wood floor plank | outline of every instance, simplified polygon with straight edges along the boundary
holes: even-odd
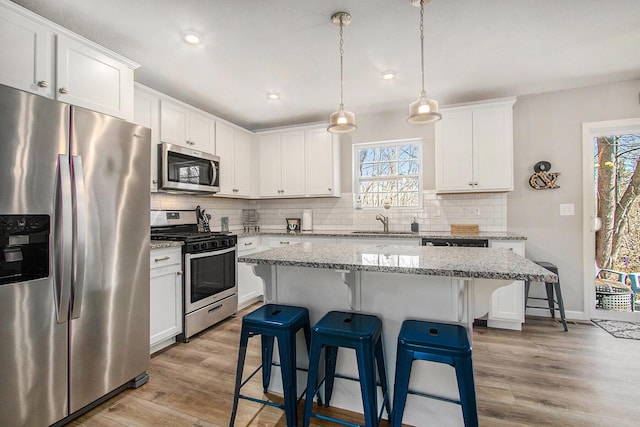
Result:
[[[569,323],[569,332],[564,332],[560,323],[549,318],[528,318],[522,332],[478,327],[474,330],[473,355],[480,424],[484,427],[570,426],[583,427],[640,426],[640,412],[635,398],[640,377],[637,361],[640,356],[640,341],[616,339],[600,328],[587,323]],[[228,425],[233,396],[241,316],[254,306],[196,336],[188,344],[178,343],[151,357],[150,382],[136,390],[129,390],[115,397],[72,423],[74,427],[109,427],[134,426],[211,427]],[[277,408],[241,400],[235,426],[268,427],[286,426],[285,413]],[[245,367],[245,377],[260,365],[260,339],[250,339]],[[334,408],[321,408],[321,413],[362,423],[362,415]],[[259,373],[242,391],[257,398],[263,396]],[[313,419],[312,426],[335,426],[329,422]],[[269,394],[268,398],[280,402],[280,396]],[[420,427],[430,425],[427,420]]]

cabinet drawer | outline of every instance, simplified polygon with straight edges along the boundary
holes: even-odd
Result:
[[[255,236],[251,237],[242,238],[238,239],[238,252],[243,253],[256,250],[260,247],[260,236]]]
[[[150,252],[150,269],[164,267],[177,264],[181,264],[181,259],[182,257],[180,248],[164,248],[160,249],[155,249]]]

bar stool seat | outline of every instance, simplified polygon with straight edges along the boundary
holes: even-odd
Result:
[[[401,427],[407,394],[411,394],[461,405],[463,414],[464,423],[466,427],[478,427],[478,416],[472,362],[472,353],[467,331],[463,326],[416,320],[404,320],[398,338],[398,342],[394,391],[393,410],[390,422],[391,427]],[[455,400],[440,396],[412,391],[408,388],[413,360],[421,360],[447,364],[455,367],[460,400]]]
[[[266,304],[243,317],[232,411],[229,426],[234,426],[239,399],[244,399],[285,409],[287,427],[297,427],[297,406],[298,402],[296,372],[296,334],[301,328],[304,332],[307,350],[310,348],[311,331],[308,310],[303,307],[290,306],[277,304]],[[284,405],[277,404],[266,400],[247,396],[240,394],[241,388],[262,368],[263,391],[266,393],[270,382],[273,352],[274,338],[278,338],[278,346],[283,385]],[[242,379],[248,339],[256,335],[261,335],[262,354],[262,363],[243,383]]]
[[[546,294],[546,298],[538,297],[529,297],[530,281],[525,281],[525,308],[545,308],[547,307],[533,306],[528,305],[528,299],[548,301],[547,302],[552,318],[555,318],[555,309],[557,308],[560,312],[561,320],[565,331],[568,331],[560,283],[559,276],[558,267],[550,262],[542,261],[533,261],[537,264],[556,274],[558,277],[558,282],[554,283],[549,283],[545,282]],[[555,291],[556,298],[554,296],[554,289]]]
[[[322,382],[316,387],[321,351],[325,347],[325,377],[323,381],[325,388],[325,406],[329,406],[332,395],[335,378],[358,381],[360,384],[366,427],[373,427],[379,425],[384,408],[390,415],[390,408],[386,368],[384,359],[382,337],[382,321],[376,316],[350,312],[331,311],[312,327],[312,334],[307,391],[307,395],[313,395],[322,386]],[[335,374],[338,351],[340,347],[355,349],[359,375],[357,379]],[[303,426],[309,427],[311,416],[349,426],[357,427],[358,425],[334,418],[314,413],[312,409],[312,399],[306,399]],[[378,416],[376,369],[376,364],[383,395],[383,406]]]

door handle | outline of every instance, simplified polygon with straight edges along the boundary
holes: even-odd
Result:
[[[72,262],[72,229],[73,225],[72,210],[71,179],[69,161],[69,156],[65,155],[59,154],[57,168],[57,183],[55,201],[56,205],[55,214],[55,231],[54,238],[55,270],[54,279],[56,295],[57,323],[65,323],[68,319],[71,290]]]
[[[74,252],[75,256],[74,275],[73,282],[74,286],[72,302],[72,318],[77,318],[81,315],[82,302],[84,287],[84,279],[86,263],[86,240],[87,236],[86,227],[86,215],[84,175],[81,156],[72,156],[72,170],[73,194],[75,201],[74,243]]]

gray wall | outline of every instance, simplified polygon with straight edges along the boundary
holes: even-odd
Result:
[[[508,230],[527,236],[527,257],[531,259],[551,261],[559,267],[565,304],[568,310],[583,311],[584,283],[591,278],[583,276],[583,179],[582,175],[583,167],[593,167],[582,163],[582,123],[640,117],[639,95],[640,91],[640,80],[565,91],[519,97],[514,107],[514,191],[508,194]],[[562,173],[558,179],[559,189],[551,190],[534,190],[527,184],[535,163],[541,160],[547,160],[553,165],[551,170]],[[560,216],[559,204],[570,203],[575,205],[575,216]]]
[[[514,191],[508,194],[508,230],[527,236],[527,258],[550,261],[559,266],[566,308],[570,311],[583,312],[584,279],[582,253],[583,238],[582,217],[582,123],[587,122],[640,117],[640,80],[585,88],[519,97],[514,107]],[[359,143],[418,137],[423,137],[424,177],[425,189],[434,189],[434,125],[414,126],[406,123],[406,108],[396,108],[393,112],[381,114],[357,114],[359,130],[350,134],[341,135],[341,172],[343,193],[352,192],[351,170],[352,144]],[[547,159],[552,165],[552,171],[561,173],[558,182],[561,188],[553,190],[534,190],[527,184],[535,163]],[[559,204],[575,204],[575,216],[559,216]]]

